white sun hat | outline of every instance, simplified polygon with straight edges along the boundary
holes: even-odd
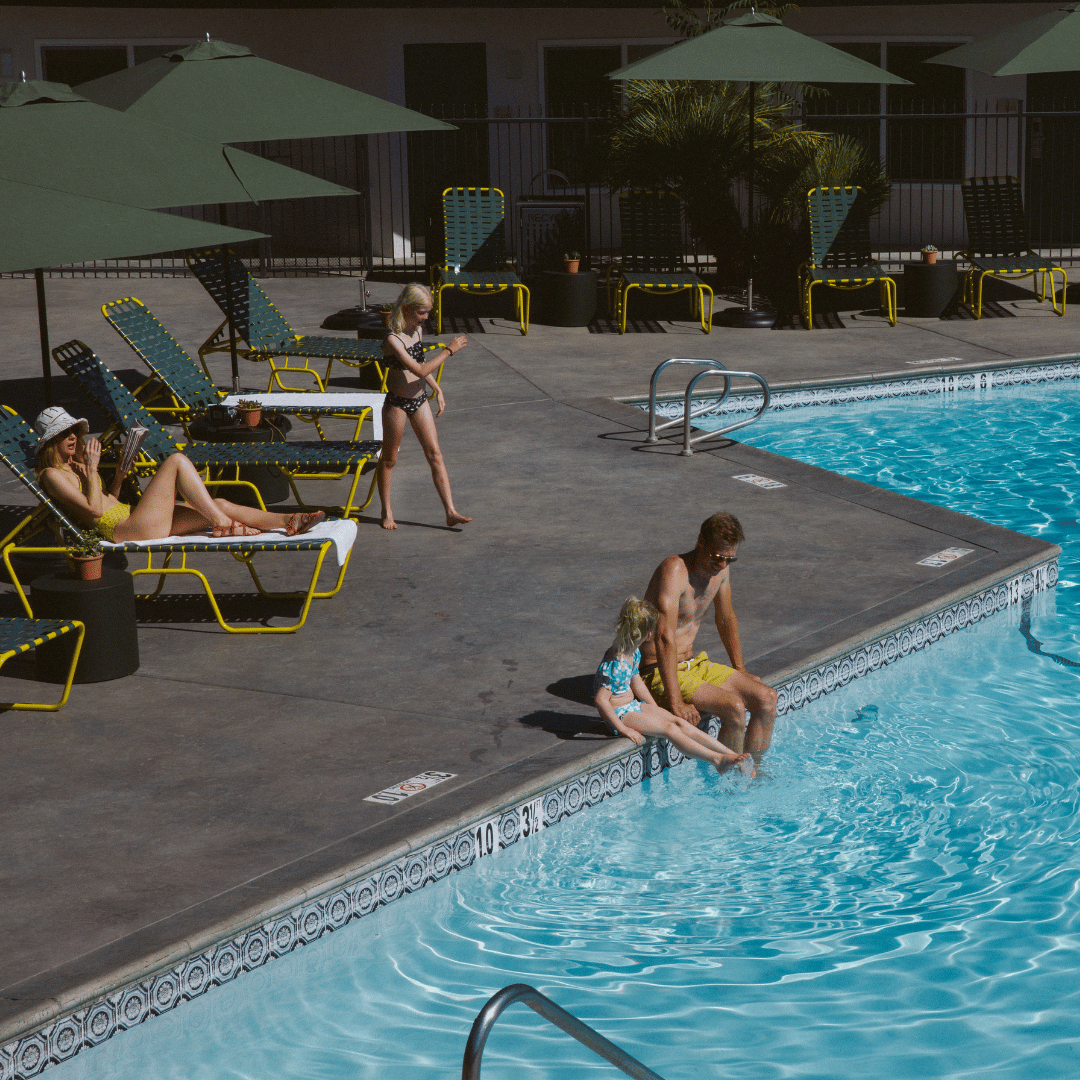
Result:
[[[88,420],[73,418],[62,406],[51,406],[42,411],[35,421],[34,426],[39,435],[38,447],[60,434],[72,428],[78,428],[78,433],[84,436],[89,432]]]

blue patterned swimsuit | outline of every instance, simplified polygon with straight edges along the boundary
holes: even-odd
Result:
[[[390,407],[396,407],[402,409],[408,416],[412,416],[427,400],[426,392],[422,392],[418,397],[411,398],[388,392],[385,397],[383,407],[384,411]],[[409,356],[418,363],[423,363],[423,352],[422,339],[418,339],[414,344],[405,349]],[[404,365],[396,355],[389,353],[386,358],[388,366],[401,371],[408,375],[412,374]]]
[[[594,677],[593,690],[594,694],[602,688],[608,688],[614,698],[631,691],[631,680],[638,671],[641,656],[640,649],[635,649],[631,662],[619,656],[603,661],[599,666]],[[620,718],[627,713],[641,712],[641,701],[635,698],[629,702],[615,707],[615,715]]]

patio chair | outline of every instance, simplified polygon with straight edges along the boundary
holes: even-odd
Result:
[[[203,368],[194,361],[140,300],[130,297],[104,304],[101,310],[109,323],[133,349],[153,374],[134,392],[152,412],[185,425],[212,405],[228,404],[228,396],[216,387]],[[306,392],[290,394],[282,393],[272,401],[254,394],[265,402],[267,408],[283,411],[315,424],[321,438],[326,439],[320,422],[322,417],[330,416],[356,420],[356,425],[352,439],[358,442],[363,421],[369,417],[378,423],[371,402],[380,395],[347,392],[322,394]],[[163,392],[169,396],[169,405],[154,405]]]
[[[306,533],[291,538],[274,532],[247,538],[173,537],[160,540],[116,543],[101,542],[105,550],[147,555],[147,567],[131,570],[132,576],[159,575],[158,585],[153,593],[141,595],[144,600],[158,597],[169,575],[190,575],[197,579],[206,593],[219,626],[231,633],[293,633],[305,623],[312,601],[335,596],[342,586],[356,534],[355,521],[333,521],[322,523]],[[38,500],[38,506],[0,541],[4,564],[30,620],[35,616],[12,561],[13,554],[70,553],[70,539],[81,531],[40,487],[33,469],[38,438],[34,429],[7,405],[0,408],[0,459]],[[286,626],[258,627],[236,627],[226,622],[208,579],[201,571],[187,564],[190,553],[227,553],[246,566],[260,595],[272,599],[302,599],[298,621]],[[255,555],[264,552],[295,552],[300,550],[318,553],[310,581],[304,591],[274,592],[265,589],[252,563]],[[316,589],[323,564],[331,551],[335,551],[339,570],[334,585],[325,591]],[[56,542],[51,546],[19,546],[19,541],[31,538],[45,526],[53,533]],[[153,567],[154,554],[163,554],[163,564]],[[175,554],[180,556],[180,566],[170,565]]]
[[[434,302],[437,333],[442,333],[442,293],[448,289],[457,289],[469,295],[493,295],[512,289],[515,294],[515,312],[522,335],[526,335],[529,329],[530,291],[514,271],[506,269],[504,194],[498,188],[449,187],[442,194],[444,222],[444,252],[442,261],[430,267],[431,286]]]
[[[807,215],[810,231],[811,257],[798,268],[800,303],[807,329],[813,329],[812,290],[818,285],[841,290],[860,289],[877,282],[881,307],[893,327],[897,322],[897,286],[871,254],[869,234],[869,217],[860,206],[861,188],[854,186],[814,187],[807,194]]]
[[[373,366],[379,380],[379,389],[385,393],[389,369],[385,363],[381,341],[297,334],[235,254],[215,248],[196,252],[186,260],[190,269],[218,305],[225,319],[199,349],[200,361],[209,380],[205,356],[217,352],[229,352],[229,304],[227,285],[232,289],[233,323],[237,336],[248,345],[242,352],[250,361],[267,361],[271,371],[267,389],[302,391],[312,389],[308,386],[287,385],[282,379],[299,373],[314,380],[316,390],[325,393],[334,361],[356,368]],[[326,369],[321,375],[312,365],[312,361],[326,361]],[[443,343],[433,343],[424,349],[441,348]],[[436,377],[441,378],[441,366]]]
[[[374,475],[365,502],[358,507],[354,501],[363,470],[381,451],[381,442],[333,442],[329,441],[234,443],[180,443],[82,341],[74,340],[52,349],[54,360],[88,398],[111,418],[112,426],[104,433],[106,446],[137,422],[149,429],[135,473],[149,476],[171,453],[182,452],[208,477],[210,469],[233,472],[234,478],[207,480],[208,484],[242,486],[255,492],[260,509],[266,507],[256,486],[239,478],[243,466],[275,466],[286,476],[298,505],[305,510],[322,509],[332,511],[347,519],[370,503],[374,489]],[[296,480],[337,480],[351,472],[353,477],[344,506],[311,506],[303,500],[297,488]]]
[[[681,205],[676,193],[665,190],[630,189],[620,193],[621,256],[618,262],[609,266],[607,274],[608,303],[622,334],[626,332],[630,292],[636,290],[647,293],[666,294],[686,291],[690,293],[691,313],[698,312],[703,333],[711,333],[713,290],[696,275],[683,269],[684,251]],[[612,308],[612,275],[615,279],[614,308]]]
[[[1045,301],[1048,276],[1050,281],[1051,300],[1055,313],[1064,316],[1067,281],[1065,269],[1031,250],[1020,184],[1015,176],[969,177],[961,183],[968,238],[967,249],[958,253],[971,264],[964,278],[964,302],[973,312],[976,319],[981,319],[983,283],[988,274],[1016,280],[1041,274],[1037,298],[1041,302]],[[1059,309],[1054,280],[1054,273],[1060,273],[1062,280],[1061,304]]]
[[[0,710],[45,711],[57,711],[65,705],[69,696],[85,635],[85,625],[77,620],[52,620],[7,617],[0,619],[0,667],[13,657],[55,640],[75,630],[77,637],[61,697],[57,703],[0,702]]]

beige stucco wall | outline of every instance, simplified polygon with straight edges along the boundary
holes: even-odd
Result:
[[[490,8],[269,10],[205,9],[162,10],[4,7],[0,9],[0,54],[9,53],[13,70],[38,75],[35,45],[45,42],[98,43],[117,41],[199,38],[209,31],[214,37],[245,44],[257,54],[390,99],[404,101],[402,45],[429,42],[484,42],[488,45],[489,99],[492,106],[535,103],[541,99],[540,58],[544,43],[658,42],[671,36],[656,8],[600,9],[533,8],[508,11]],[[962,40],[980,36],[1054,8],[1057,4],[1006,3],[902,5],[891,7],[804,8],[785,19],[792,28],[827,39]],[[1024,80],[996,80],[974,75],[970,89],[974,98],[1021,97]]]

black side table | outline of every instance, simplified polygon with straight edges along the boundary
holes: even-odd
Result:
[[[923,262],[904,262],[904,281],[905,315],[909,317],[936,318],[941,316],[953,300],[959,287],[959,273],[956,261],[951,259],[931,264]]]
[[[338,331],[352,330],[356,332],[358,339],[383,340],[389,332],[387,325],[383,320],[380,312],[371,308],[365,309],[355,307],[341,310],[325,318],[320,328]]]
[[[263,421],[253,428],[238,422],[234,425],[216,427],[200,417],[187,426],[193,439],[202,442],[236,442],[240,443],[285,441],[284,432],[289,428],[281,426],[276,415],[268,422],[264,415]],[[240,466],[239,479],[255,484],[267,506],[287,501],[290,494],[288,479],[277,466]],[[240,505],[257,506],[254,496],[245,488],[221,488],[210,492]],[[231,479],[236,471],[230,468],[211,469],[211,479]]]
[[[117,679],[135,672],[140,668],[133,577],[125,571],[103,568],[101,580],[83,582],[70,572],[50,573],[36,578],[31,585],[31,604],[36,617],[79,620],[85,624],[86,633],[74,679],[75,683],[90,683]],[[75,635],[67,634],[58,640],[38,647],[36,651],[37,674],[42,681],[64,683],[71,663]]]
[[[587,326],[595,316],[597,300],[597,271],[585,270],[574,274],[557,271],[544,271],[540,282],[541,290],[540,317],[533,320],[543,324],[558,326]]]

